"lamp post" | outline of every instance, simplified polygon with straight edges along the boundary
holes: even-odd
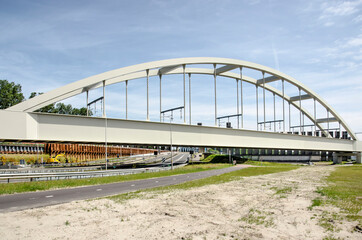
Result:
[[[172,142],[172,126],[171,124],[173,119],[173,115],[171,112],[170,116],[164,116],[166,115],[162,116],[170,119],[169,125],[170,133],[170,143],[171,159],[171,170],[173,170],[173,157]]]
[[[107,171],[108,169],[108,158],[107,154],[108,156],[107,141],[107,126],[108,128],[107,124],[108,126],[107,121],[107,117],[105,117],[105,166]]]
[[[170,142],[171,158],[171,170],[173,170],[173,157],[172,142],[172,127],[171,123],[173,119],[172,113],[169,117],[170,119],[169,128],[170,126]]]
[[[169,125],[170,127],[170,135],[171,157],[171,170],[173,170],[173,159],[172,142],[172,130],[171,123],[173,119],[173,111],[177,110],[181,109],[180,110],[184,109],[184,106],[180,106],[180,107],[173,108],[165,110],[164,111],[160,111],[160,121],[162,121],[162,117],[163,115],[163,119],[169,117],[170,119]],[[169,116],[165,116],[166,111],[167,112],[170,112],[170,114]],[[161,110],[161,108],[159,109]]]

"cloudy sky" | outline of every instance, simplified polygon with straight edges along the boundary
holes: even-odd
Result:
[[[92,75],[122,67],[150,61],[181,57],[221,57],[239,59],[253,62],[277,69],[295,78],[316,92],[332,106],[350,125],[355,132],[362,132],[362,1],[280,0],[190,0],[177,1],[169,0],[87,0],[68,1],[36,0],[29,1],[9,0],[0,0],[0,79],[6,79],[21,84],[26,98],[34,91],[45,92]],[[200,78],[193,85],[193,109],[194,121],[213,122],[212,79]],[[137,119],[145,119],[144,81],[129,83],[129,117]],[[108,88],[107,115],[113,117],[124,117],[124,85],[120,84]],[[218,82],[221,91],[218,97],[220,115],[234,114],[236,104],[235,95],[227,94],[235,88],[235,81],[226,80]],[[182,97],[178,97],[182,79],[171,79],[165,82],[165,107],[176,107],[182,104]],[[151,119],[158,120],[158,79],[151,79]],[[255,99],[255,87],[245,86],[246,113],[255,111],[252,103],[248,104],[247,99]],[[77,106],[83,106],[85,102],[83,95],[68,101]],[[100,93],[95,90],[91,98],[96,98]]]

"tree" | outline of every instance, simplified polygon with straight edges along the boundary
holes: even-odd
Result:
[[[21,102],[25,99],[21,91],[21,85],[13,82],[9,82],[6,80],[0,80],[0,109],[5,109]],[[71,104],[58,103],[56,104],[51,104],[35,111],[37,112],[54,113],[73,115],[87,115],[87,108],[83,107],[78,109],[79,108],[73,108]],[[41,92],[32,92],[29,97],[29,99],[42,94]],[[89,111],[88,113],[91,117],[92,113],[93,112]]]
[[[36,112],[56,113],[58,114],[77,115],[81,115],[86,116],[87,114],[87,108],[83,107],[78,109],[79,108],[73,108],[71,104],[65,105],[67,104],[62,103],[59,103],[55,104],[51,104],[40,109],[36,110]],[[32,98],[38,95],[40,95],[44,93],[40,93],[32,92],[29,98]],[[92,112],[90,111],[88,113],[90,117],[92,114]]]
[[[13,82],[9,82],[6,80],[0,80],[0,109],[5,109],[21,102],[25,99],[21,91],[21,86],[20,84],[16,84]]]
[[[65,114],[71,115],[73,113],[73,109],[71,104],[65,105],[67,104],[61,103],[57,103],[56,106],[56,112],[54,113]]]
[[[54,113],[55,113],[55,104],[52,104],[48,105],[40,109],[36,110],[36,112]],[[30,99],[38,95],[44,94],[41,92],[37,92],[39,93],[33,92],[32,91],[29,97],[29,99]]]

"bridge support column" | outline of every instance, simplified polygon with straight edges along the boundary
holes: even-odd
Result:
[[[333,157],[333,164],[341,164],[342,162],[342,156],[336,152],[333,152],[332,159]]]
[[[300,136],[302,131],[303,133],[302,122],[302,112],[301,97],[301,90],[299,87],[299,116],[300,114],[299,125],[300,123],[299,130],[300,132],[299,134]]]
[[[276,113],[275,98],[275,93],[273,93],[273,101],[274,115],[274,132],[276,132]]]
[[[316,121],[316,100],[314,97],[314,136],[317,136],[317,132]]]
[[[284,84],[284,79],[282,79],[282,95],[283,111],[283,132],[285,132],[285,99]]]
[[[240,97],[241,113],[241,128],[243,128],[243,119],[244,115],[243,110],[243,87],[242,72],[242,67],[240,67]]]
[[[183,98],[184,106],[183,104],[184,109],[183,110],[184,114],[183,118],[184,116],[184,124],[186,124],[186,90],[185,69],[186,65],[184,63],[183,68]]]
[[[191,126],[191,73],[189,73],[189,123]]]
[[[214,90],[215,106],[215,126],[217,126],[217,95],[216,80],[216,64],[214,64]]]
[[[240,80],[236,79],[236,87],[237,85],[236,89],[237,95],[236,93],[237,97],[237,101],[236,99],[237,103],[237,127],[239,130],[239,121],[240,123],[239,118],[239,92],[238,88],[239,84],[238,81]]]
[[[106,117],[105,102],[105,79],[103,82],[103,110],[102,117]]]
[[[262,72],[263,78],[263,110],[264,120],[263,129],[265,132],[266,128],[266,107],[265,92],[265,74],[266,73]]]
[[[356,163],[362,164],[362,153],[360,152],[358,152],[356,156]]]
[[[86,102],[87,112],[87,116],[89,116],[89,105],[88,107],[89,99],[89,92],[87,89],[86,94]]]
[[[125,105],[126,114],[125,112],[126,118],[127,120],[128,118],[128,80],[126,80],[125,83],[125,98],[126,98],[125,103],[126,107]]]
[[[258,86],[256,83],[255,87],[256,85],[256,110],[257,124],[256,122],[257,126],[256,130],[259,131],[259,118],[258,103]]]
[[[147,115],[146,119],[147,121],[151,120],[149,118],[149,69],[146,70],[147,78]]]
[[[160,83],[160,91],[159,89],[160,93],[160,102],[159,100],[160,106],[160,122],[162,122],[162,112],[161,114],[162,110],[162,76],[160,73],[159,77]]]

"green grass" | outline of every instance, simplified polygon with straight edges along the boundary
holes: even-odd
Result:
[[[225,154],[212,154],[202,160],[201,161],[201,162],[208,163],[230,163],[229,159],[229,155]],[[247,160],[239,157],[234,156],[233,155],[232,160],[235,160],[237,164],[243,163]]]
[[[326,230],[326,231],[331,232],[337,232],[341,230],[338,226],[338,224],[342,224],[342,222],[340,221],[343,217],[338,214],[329,212],[330,211],[323,211],[321,215],[318,220],[318,224]]]
[[[217,161],[219,162],[220,161],[224,161],[222,162],[226,161],[229,162],[229,156],[221,154],[213,154],[207,157],[200,161],[209,163]]]
[[[286,194],[288,194],[292,192],[293,188],[289,186],[290,187],[285,187],[281,188],[273,187],[270,189],[275,190],[275,194],[278,195],[280,195],[281,198],[285,198],[286,196]]]
[[[201,179],[187,182],[180,184],[168,186],[154,188],[150,189],[137,191],[132,193],[127,193],[109,197],[108,198],[113,200],[117,202],[122,202],[125,200],[133,198],[140,197],[142,193],[149,192],[153,192],[160,193],[167,192],[178,189],[187,189],[199,187],[212,184],[218,184],[232,181],[239,180],[244,177],[268,174],[286,171],[293,170],[299,168],[296,166],[285,164],[272,164],[272,166],[255,167],[251,167],[219,175]]]
[[[264,214],[260,211],[252,208],[253,209],[250,209],[248,214],[245,216],[239,219],[238,220],[238,221],[242,221],[253,225],[264,225],[265,227],[269,227],[274,225],[273,219],[268,215],[272,215],[270,213]]]
[[[312,200],[312,205],[307,208],[310,210],[314,209],[313,208],[313,207],[320,206],[321,206],[323,201],[322,200],[321,198],[316,198]]]
[[[324,236],[323,240],[343,240],[343,239],[338,237],[338,238],[333,237],[335,236],[330,235],[325,237]]]
[[[325,204],[331,204],[341,209],[341,213],[348,219],[353,221],[355,220],[362,224],[362,217],[359,213],[361,212],[362,208],[362,166],[356,165],[352,166],[345,166],[337,167],[335,171],[327,178],[328,186],[318,189],[318,193],[325,197]]]
[[[292,191],[292,187],[284,187],[286,188],[281,188],[276,190],[276,194],[285,194],[293,192]]]
[[[61,188],[75,187],[79,186],[94,185],[111,183],[115,182],[119,182],[137,180],[160,177],[203,171],[228,167],[231,166],[228,164],[206,164],[202,165],[189,165],[181,168],[177,168],[173,170],[156,172],[145,173],[125,175],[121,176],[114,176],[94,178],[82,179],[76,179],[56,180],[48,181],[30,182],[16,183],[0,184],[0,195],[5,194],[11,194],[15,193],[28,192]]]
[[[283,163],[269,162],[255,161],[251,160],[247,160],[245,163],[245,164],[259,166],[287,166],[285,167],[292,166],[298,166],[298,164]]]

